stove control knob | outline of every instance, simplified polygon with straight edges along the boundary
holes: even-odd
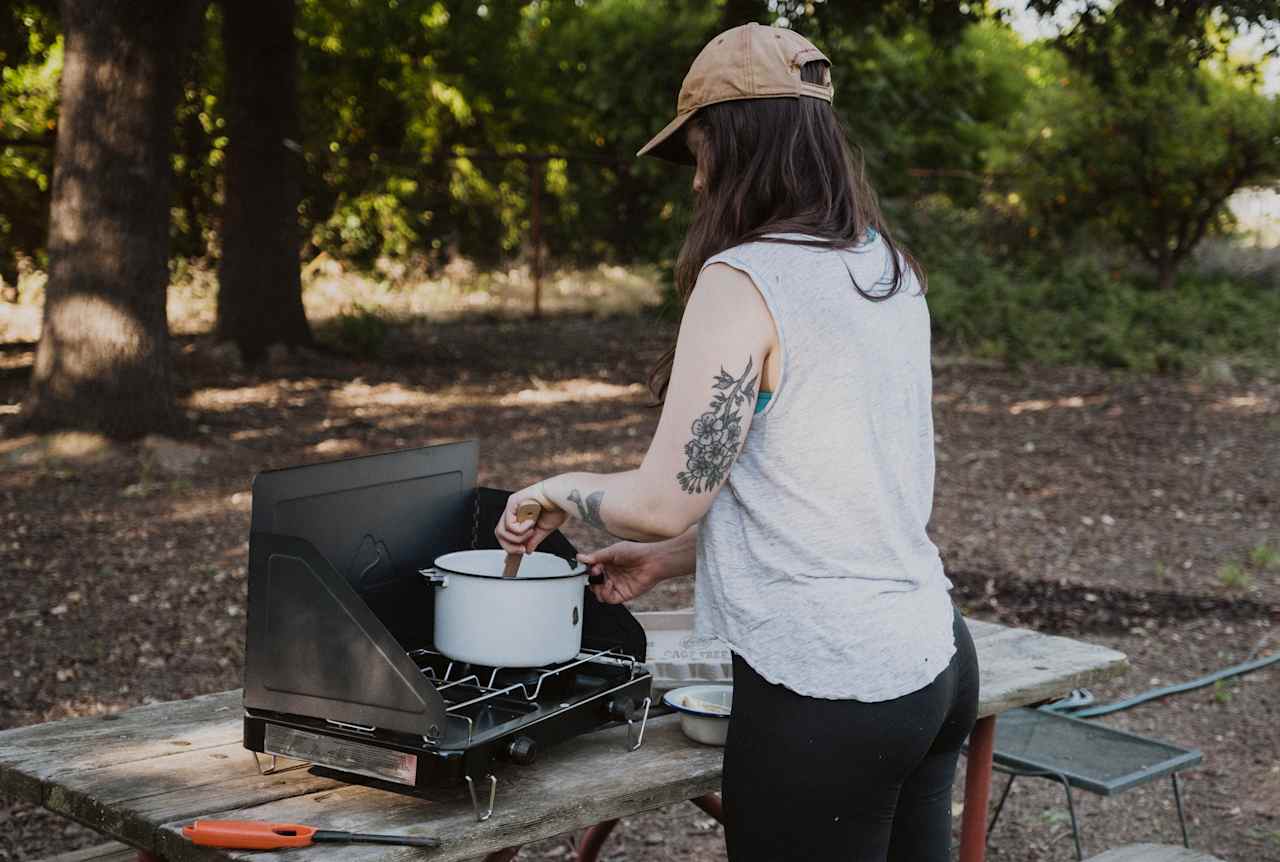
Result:
[[[613,699],[608,702],[606,707],[608,716],[613,720],[622,722],[629,721],[635,718],[637,707],[633,699],[625,697],[618,699]]]
[[[537,743],[532,738],[525,736],[517,736],[508,744],[506,752],[510,760],[520,765],[528,765],[534,762],[538,754]]]

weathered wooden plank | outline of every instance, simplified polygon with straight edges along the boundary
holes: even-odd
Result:
[[[242,718],[229,719],[208,719],[204,722],[180,723],[168,728],[154,727],[155,738],[149,738],[143,733],[101,740],[100,748],[82,740],[45,754],[31,752],[8,764],[10,769],[20,772],[28,780],[37,780],[42,788],[59,777],[74,772],[151,759],[161,759],[188,751],[215,747],[242,740]],[[6,793],[5,781],[0,777],[0,793]]]
[[[994,715],[1007,710],[1059,696],[1073,688],[1095,684],[1122,674],[1128,667],[1127,658],[1123,653],[1104,647],[1067,638],[1040,634],[1023,629],[1010,629],[1005,633],[976,642],[980,672],[979,716]]]
[[[1018,649],[1019,644],[1024,640],[1045,637],[1045,635],[1025,629],[1001,626],[998,631],[992,631],[980,632],[980,636],[972,638],[979,655],[1000,653]]]
[[[43,784],[40,780],[29,775],[18,768],[9,768],[0,760],[0,796],[10,799],[38,805],[42,802]]]
[[[120,762],[160,757],[190,749],[224,744],[241,738],[242,695],[239,689],[180,701],[152,704],[109,715],[75,718],[0,732],[0,795],[36,803],[42,802],[42,782],[50,776],[74,770],[106,766]]]
[[[44,858],[37,862],[136,862],[137,850],[127,845],[116,842],[112,842],[105,844],[99,845]]]
[[[260,774],[252,754],[238,742],[147,760],[125,762],[102,768],[59,774],[47,779],[44,800],[45,807],[85,824],[102,833],[150,849],[157,824],[210,811],[257,805],[287,797],[307,794],[338,786],[339,782],[299,769],[266,776]]]
[[[494,817],[483,823],[476,823],[465,790],[445,791],[428,801],[366,788],[350,787],[212,815],[221,818],[261,819],[348,830],[433,835],[444,843],[439,850],[349,845],[340,852],[344,862],[429,859],[438,862],[470,859],[515,844],[523,844],[600,822],[702,795],[719,789],[722,749],[694,744],[680,733],[678,716],[665,716],[651,720],[642,749],[632,752],[625,751],[625,729],[617,728],[590,734],[546,752],[538,767],[503,766],[498,772],[499,782]],[[222,859],[228,857],[192,845],[180,836],[181,821],[164,825],[157,835],[156,848],[170,862]],[[335,858],[332,848],[314,847],[290,852],[290,862]],[[272,854],[228,853],[234,859],[271,860]]]
[[[1144,844],[1136,844],[1112,849],[1090,859],[1085,862],[1223,862],[1217,858],[1201,852],[1179,846]]]
[[[977,642],[977,641],[998,633],[1009,630],[1009,627],[1000,624],[966,617],[965,621],[969,629],[971,637]]]

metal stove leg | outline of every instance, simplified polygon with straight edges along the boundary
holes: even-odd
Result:
[[[717,794],[712,793],[689,800],[693,804],[698,807],[718,822],[723,823],[723,815],[722,798]]]
[[[292,766],[284,767],[279,767],[277,755],[271,755],[270,767],[264,769],[262,765],[262,761],[258,752],[251,752],[260,775],[265,776],[269,776],[305,768],[311,765],[309,762],[301,762]]]
[[[1177,773],[1175,770],[1171,775],[1176,806],[1183,839],[1184,847],[1190,849],[1188,832],[1181,797]]]
[[[1010,773],[1008,781],[997,804],[996,808],[987,826],[987,839],[988,841],[1011,789],[1012,784],[1017,776],[1017,773]]]
[[[995,716],[987,716],[977,721],[970,736],[966,769],[964,807],[959,858],[960,862],[985,862],[986,814],[989,801],[995,725]]]
[[[489,773],[486,777],[490,780],[490,791],[487,811],[481,813],[474,782],[470,775],[464,775],[468,788],[477,822],[484,822],[492,816],[496,795],[497,777]]]
[[[639,731],[635,738],[634,742],[632,742],[633,728],[636,722],[631,719],[627,719],[628,737],[628,751],[636,751],[642,744],[652,701],[650,697],[646,697],[643,702],[643,713],[639,723]]]
[[[609,836],[620,821],[616,819],[611,819],[592,826],[585,830],[577,844],[576,862],[596,862],[600,851]]]

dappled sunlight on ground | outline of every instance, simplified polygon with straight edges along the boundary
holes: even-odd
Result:
[[[496,394],[484,386],[455,385],[442,389],[416,389],[396,383],[369,384],[362,381],[356,381],[331,389],[328,393],[329,402],[335,409],[352,411],[362,417],[384,417],[408,409],[428,409],[434,411],[467,407],[494,406],[502,407],[552,405],[634,399],[648,392],[641,384],[619,385],[588,379],[574,379],[551,382],[537,381],[539,385],[504,394]]]
[[[445,391],[434,390],[429,392],[393,382],[370,385],[360,379],[329,390],[328,400],[332,407],[340,410],[351,409],[357,411],[357,415],[366,415],[371,407],[388,408],[383,411],[374,411],[384,413],[409,408],[421,408],[431,406],[442,408],[463,406],[469,399],[468,394],[455,387]]]
[[[615,419],[599,421],[583,421],[574,424],[575,431],[596,432],[611,431],[625,428],[627,435],[634,436],[639,426],[646,425],[650,416],[644,412]]]
[[[35,351],[31,349],[7,349],[0,353],[0,371],[19,370],[33,366]]]
[[[311,445],[308,450],[326,458],[339,458],[361,454],[364,450],[364,445],[356,438],[330,438]]]
[[[1009,406],[1008,412],[1014,416],[1024,412],[1033,412],[1047,410],[1053,408],[1069,408],[1076,409],[1105,402],[1108,398],[1103,395],[1084,397],[1076,395],[1050,400],[1036,399],[1021,401]]]
[[[1215,401],[1209,405],[1209,409],[1215,412],[1237,413],[1246,415],[1261,414],[1276,412],[1279,406],[1275,399],[1267,396],[1253,393],[1248,394],[1227,397]]]
[[[535,388],[527,388],[504,396],[497,402],[503,406],[538,405],[628,399],[647,394],[646,387],[638,383],[624,386],[581,378],[554,382],[542,382]]]
[[[242,387],[208,387],[193,391],[188,399],[188,407],[199,411],[230,412],[251,405],[274,406],[284,397],[284,392],[320,388],[319,382],[283,381],[273,381],[257,385]]]
[[[216,324],[217,279],[214,271],[204,268],[184,267],[186,277],[168,289],[166,306],[170,332],[176,335],[189,335],[212,332]]]
[[[168,519],[176,522],[197,521],[205,521],[211,517],[220,517],[230,512],[239,512],[246,515],[250,512],[250,500],[248,494],[235,494],[228,496],[205,496],[174,500],[168,514]]]

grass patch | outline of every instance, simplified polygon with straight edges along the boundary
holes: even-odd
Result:
[[[1246,572],[1242,566],[1236,563],[1230,563],[1220,567],[1218,571],[1218,579],[1222,586],[1230,590],[1246,591],[1253,586],[1253,578]]]
[[[1252,549],[1249,556],[1250,564],[1260,570],[1280,570],[1280,551],[1271,547],[1264,542]]]

